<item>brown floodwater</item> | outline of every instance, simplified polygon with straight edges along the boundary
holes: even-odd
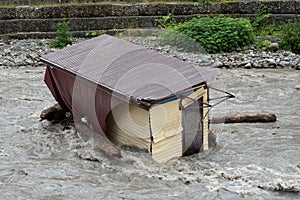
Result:
[[[92,142],[81,140],[73,128],[66,130],[60,125],[39,121],[39,115],[41,110],[56,103],[43,81],[44,72],[45,68],[0,69],[0,126],[0,189],[1,199],[158,199],[300,199],[300,183],[300,71],[288,69],[219,69],[220,76],[212,82],[213,86],[223,89],[235,95],[236,99],[231,99],[217,106],[212,109],[211,116],[219,116],[227,114],[237,114],[263,112],[271,112],[276,114],[278,119],[276,123],[228,124],[212,125],[217,133],[217,146],[212,150],[189,157],[174,159],[162,164],[155,163],[147,153],[131,149],[122,149],[123,158],[111,158],[93,149]],[[212,96],[220,95],[211,91]]]

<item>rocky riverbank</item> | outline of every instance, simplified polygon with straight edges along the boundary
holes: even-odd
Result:
[[[37,40],[30,39],[26,40],[14,40],[8,41],[0,40],[0,68],[25,67],[36,67],[44,65],[41,63],[39,58],[44,55],[52,51],[55,51],[55,49],[50,48],[49,44],[49,40]]]
[[[40,57],[56,50],[55,48],[50,47],[51,39],[33,39],[19,40],[13,39],[15,40],[0,40],[0,69],[7,68],[14,68],[35,67],[44,66],[44,64],[40,61]],[[73,44],[83,40],[84,39],[75,38]]]
[[[262,52],[252,48],[241,53],[236,52],[232,53],[216,54],[198,54],[188,53],[169,46],[160,46],[157,42],[157,38],[153,37],[148,37],[147,39],[143,38],[135,38],[130,40],[158,52],[165,53],[191,63],[199,65],[210,66],[220,68],[224,67],[227,68],[289,68],[300,70],[300,55],[285,51],[278,51],[274,53],[263,51]],[[9,68],[16,67],[14,68],[35,67],[44,66],[44,64],[40,62],[39,58],[44,55],[57,50],[50,47],[50,39],[28,39],[26,40],[0,40],[0,68]],[[75,38],[73,44],[83,40],[84,39]]]
[[[230,68],[234,67],[236,68],[240,67],[247,68],[289,68],[300,70],[300,55],[295,54],[291,52],[283,51],[279,51],[275,53],[272,53],[264,51],[258,51],[254,49],[250,49],[242,53],[234,53],[218,54],[213,56],[215,61],[213,65],[215,67],[225,67]]]
[[[173,47],[167,46],[160,46],[157,42],[157,38],[153,37],[148,37],[145,41],[145,39],[138,38],[131,40],[136,43],[143,45],[148,48],[164,53],[168,54],[193,64],[208,66],[209,65],[213,67],[220,68],[251,68],[291,68],[295,69],[300,70],[300,55],[290,52],[281,50],[274,52],[260,51],[252,47],[244,52],[237,52],[218,54],[206,54],[208,53],[195,54],[188,52],[181,51]],[[200,49],[201,53],[204,51]]]

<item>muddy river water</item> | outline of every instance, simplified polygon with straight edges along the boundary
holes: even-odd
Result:
[[[0,70],[0,180],[0,189],[1,199],[133,199],[277,199],[300,199],[300,71],[289,69],[266,69],[262,70],[254,69],[219,69],[221,75],[211,83],[215,86],[233,93],[236,97],[214,108],[211,115],[216,116],[227,114],[236,114],[262,112],[271,112],[276,114],[278,118],[276,123],[233,124],[213,125],[217,132],[217,146],[208,152],[188,157],[171,160],[163,164],[158,164],[151,160],[147,153],[129,149],[122,149],[123,158],[110,158],[101,153],[94,150],[90,142],[83,142],[77,135],[74,129],[64,130],[62,126],[39,121],[40,110],[55,103],[43,80],[45,68],[9,69]]]

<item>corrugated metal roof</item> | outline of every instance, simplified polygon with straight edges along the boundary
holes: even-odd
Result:
[[[42,61],[52,65],[66,70],[81,76],[110,90],[131,97],[141,100],[154,100],[161,99],[205,81],[215,76],[216,74],[202,67],[192,65],[175,58],[149,50],[145,48],[124,40],[108,35],[103,35],[98,37],[73,45],[49,54],[41,58]]]

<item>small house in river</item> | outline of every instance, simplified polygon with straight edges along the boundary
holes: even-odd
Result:
[[[115,144],[121,146],[123,145],[146,149],[156,162],[163,162],[175,157],[197,153],[202,150],[207,150],[209,129],[208,114],[208,93],[207,81],[216,75],[205,68],[192,65],[178,59],[156,52],[122,39],[107,35],[98,37],[84,41],[49,54],[40,59],[47,64],[45,76],[45,81],[54,97],[59,104],[72,112],[74,117],[86,120],[90,128],[107,137]]]

